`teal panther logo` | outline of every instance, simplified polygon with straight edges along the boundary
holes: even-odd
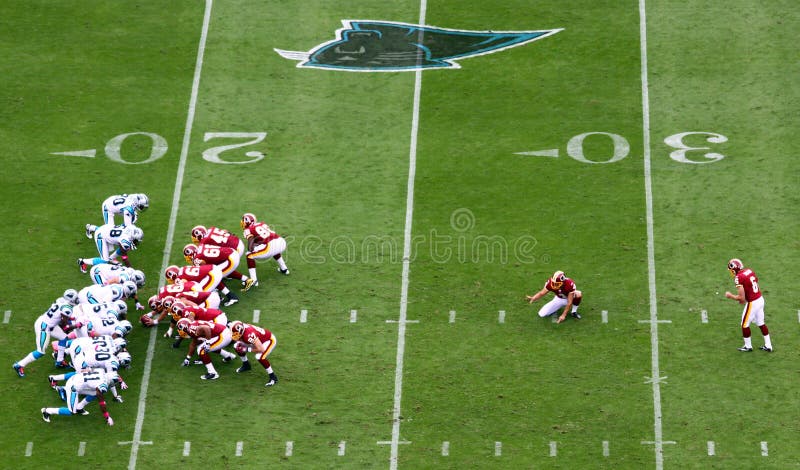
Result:
[[[298,52],[275,49],[283,58],[299,61],[297,67],[347,71],[380,72],[412,71],[442,68],[451,69],[461,68],[457,60],[488,54],[525,44],[558,33],[563,28],[534,31],[476,31],[449,29],[395,22],[362,20],[343,20],[343,28],[337,30],[335,39],[319,45],[307,52]]]

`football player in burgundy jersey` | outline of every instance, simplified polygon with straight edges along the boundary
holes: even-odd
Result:
[[[240,255],[244,255],[245,249],[244,243],[236,236],[227,230],[215,227],[211,227],[207,228],[201,225],[197,225],[191,229],[191,236],[193,243],[198,245],[203,244],[217,246],[223,246],[235,249]]]
[[[190,365],[192,355],[197,351],[201,361],[206,367],[208,373],[200,377],[204,380],[216,380],[219,376],[214,367],[209,354],[211,352],[217,352],[223,356],[223,361],[228,362],[233,359],[236,355],[222,349],[231,342],[231,331],[223,324],[219,324],[203,321],[192,321],[186,318],[183,318],[177,322],[177,330],[182,337],[192,339],[186,357],[181,364],[185,367]]]
[[[579,319],[581,318],[577,311],[582,299],[582,292],[577,289],[573,280],[565,276],[564,271],[556,271],[546,282],[543,288],[538,292],[531,296],[525,296],[530,304],[545,296],[549,292],[553,292],[555,296],[554,299],[542,306],[538,313],[539,317],[545,317],[553,314],[560,309],[564,309],[556,322],[560,323],[565,320],[568,313],[574,318]]]
[[[733,276],[737,293],[725,292],[726,298],[735,300],[744,305],[740,326],[744,340],[744,345],[737,350],[744,352],[752,352],[752,347],[750,323],[754,322],[760,329],[764,338],[764,345],[759,348],[764,351],[772,352],[772,345],[768,329],[764,319],[764,301],[756,274],[749,268],[745,268],[740,259],[731,259],[728,264],[728,270]]]
[[[235,321],[230,324],[232,340],[236,342],[234,348],[236,352],[242,360],[242,366],[235,371],[238,373],[251,370],[251,366],[247,358],[247,352],[252,352],[259,362],[265,369],[269,376],[269,380],[264,386],[269,387],[274,386],[279,381],[272,368],[269,360],[267,359],[277,343],[276,337],[267,329],[254,325],[241,322],[242,321]]]
[[[246,256],[248,269],[251,278],[255,280],[254,285],[258,285],[256,270],[256,260],[272,258],[279,264],[278,271],[287,276],[290,272],[283,258],[282,253],[286,250],[287,246],[286,240],[275,232],[266,224],[257,220],[254,214],[250,213],[245,213],[242,217],[240,224],[243,230],[244,236],[248,243]],[[249,285],[244,291],[249,290]]]
[[[236,270],[240,262],[240,257],[236,249],[230,247],[200,244],[202,245],[187,244],[183,250],[185,259],[191,264],[196,266],[209,265],[214,265],[221,269],[225,277],[240,280],[243,286],[243,291],[246,291],[255,281],[242,274]],[[225,296],[224,306],[228,306],[233,305],[239,301],[238,297],[225,287],[221,290]]]

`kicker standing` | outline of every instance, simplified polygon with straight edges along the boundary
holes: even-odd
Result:
[[[757,275],[749,268],[745,268],[739,259],[731,259],[728,264],[728,269],[734,277],[737,294],[725,291],[725,296],[745,305],[742,315],[741,326],[744,343],[738,350],[744,352],[752,352],[750,323],[754,321],[761,331],[764,338],[764,345],[760,349],[772,353],[772,346],[768,328],[764,320],[764,300],[759,287]]]

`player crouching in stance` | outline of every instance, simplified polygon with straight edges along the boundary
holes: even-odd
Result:
[[[208,373],[201,376],[202,380],[217,380],[219,376],[213,365],[209,352],[216,352],[222,355],[224,363],[233,359],[236,355],[222,349],[231,342],[231,331],[223,324],[217,324],[205,321],[191,321],[187,318],[182,318],[177,323],[176,327],[180,337],[192,339],[186,356],[182,364],[185,368],[191,364],[192,355],[197,351],[201,361],[206,367]]]
[[[104,395],[119,377],[116,372],[108,373],[101,370],[90,370],[85,372],[80,372],[70,376],[64,387],[67,406],[42,408],[41,413],[44,421],[49,422],[52,415],[72,415],[77,414],[86,415],[90,413],[83,408],[90,402],[97,399],[105,421],[109,426],[113,426],[114,422],[108,412]]]
[[[243,230],[243,234],[248,243],[246,257],[248,270],[251,278],[256,282],[247,286],[242,290],[247,291],[253,285],[258,286],[256,270],[256,260],[272,258],[278,263],[278,271],[287,276],[290,272],[283,258],[282,253],[286,250],[287,246],[286,240],[282,237],[274,232],[267,224],[257,221],[256,216],[251,213],[245,213],[242,217],[240,224]]]
[[[279,381],[272,368],[269,360],[267,359],[277,343],[276,337],[268,330],[251,324],[247,324],[240,321],[233,321],[230,325],[233,340],[236,341],[234,349],[243,361],[243,365],[235,371],[239,373],[251,370],[251,366],[247,358],[247,352],[252,352],[259,362],[265,369],[269,376],[269,380],[264,386],[269,387],[274,386]]]
[[[741,304],[745,304],[741,320],[741,329],[745,344],[737,350],[744,352],[752,352],[752,347],[750,323],[754,321],[761,331],[764,338],[764,345],[759,348],[767,352],[773,352],[769,331],[764,319],[764,306],[765,302],[758,284],[758,276],[749,268],[745,268],[739,259],[731,259],[728,264],[728,269],[734,278],[737,294],[725,291],[726,298],[738,301]]]
[[[582,299],[582,292],[577,290],[573,280],[565,276],[564,271],[556,271],[540,291],[531,296],[525,296],[530,304],[545,296],[549,292],[554,292],[555,298],[543,306],[537,314],[541,317],[545,317],[551,315],[559,310],[563,308],[562,314],[558,317],[557,323],[561,323],[565,320],[568,313],[574,318],[578,319],[582,318],[577,311]]]
[[[55,300],[47,311],[40,315],[34,323],[34,329],[36,340],[36,349],[31,352],[22,359],[13,364],[13,368],[19,377],[25,377],[25,373],[24,369],[27,365],[43,356],[45,352],[51,336],[58,340],[66,339],[66,332],[61,328],[66,326],[71,319],[73,314],[73,309],[78,303],[78,292],[73,289],[69,289],[64,292],[63,296]]]

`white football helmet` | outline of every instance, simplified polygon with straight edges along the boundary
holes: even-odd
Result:
[[[79,301],[78,296],[78,292],[74,289],[68,289],[64,292],[63,297],[69,304],[74,306],[78,304]]]
[[[130,368],[132,360],[132,357],[130,353],[126,351],[122,351],[116,354],[119,361],[120,366],[125,369]]]
[[[120,316],[125,316],[127,313],[128,308],[126,302],[122,300],[118,300],[114,302],[114,303],[118,312]]]
[[[127,348],[127,342],[125,338],[121,337],[118,337],[113,339],[113,343],[115,348],[115,353],[118,353],[123,350]]]
[[[131,195],[134,196],[136,201],[135,203],[137,207],[140,211],[142,211],[146,210],[149,206],[149,199],[146,195],[142,193],[138,193],[138,194]]]
[[[145,284],[145,277],[144,273],[140,270],[133,270],[131,277],[132,281],[136,284],[137,288],[142,288]]]
[[[132,241],[126,238],[123,238],[119,240],[119,244],[122,250],[127,251],[135,250],[137,248],[136,244]]]
[[[132,331],[132,324],[127,320],[123,320],[119,321],[118,326],[124,330],[124,334],[126,335]]]
[[[136,284],[132,281],[125,281],[122,285],[123,291],[125,298],[130,298],[135,295],[137,291],[137,287]]]

